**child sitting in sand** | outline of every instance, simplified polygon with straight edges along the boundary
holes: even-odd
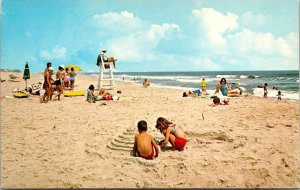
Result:
[[[144,78],[143,87],[147,88],[146,87],[150,86],[150,84],[149,80],[145,79]]]
[[[158,147],[156,143],[152,137],[148,134],[146,133],[147,129],[147,125],[146,121],[142,120],[138,122],[138,130],[139,134],[136,135],[133,149],[133,156],[137,156],[137,152],[139,157],[140,156],[146,159],[153,159],[154,155],[156,157],[158,157],[158,151],[159,153]]]
[[[157,120],[156,128],[160,130],[160,131],[165,137],[166,138],[159,143],[160,147],[164,147],[170,142],[174,150],[183,150],[186,144],[186,137],[184,132],[180,126],[167,120],[167,119],[160,117]]]
[[[215,96],[213,100],[213,104],[209,106],[214,106],[212,107],[219,105],[228,105],[229,101],[226,96]]]

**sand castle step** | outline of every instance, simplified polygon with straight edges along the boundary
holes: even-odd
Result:
[[[137,132],[130,128],[120,134],[107,145],[107,147],[113,150],[117,150],[130,151],[133,149],[134,142],[134,138]]]
[[[118,147],[117,147],[113,145],[109,144],[108,146],[107,144],[107,147],[113,150],[117,150],[126,151],[130,151],[134,148],[130,147],[132,148]]]

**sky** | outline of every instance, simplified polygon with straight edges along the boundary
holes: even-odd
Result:
[[[1,69],[23,69],[27,61],[32,72],[43,72],[47,62],[51,62],[55,70],[61,65],[75,64],[83,68],[84,72],[97,72],[96,59],[102,49],[107,49],[107,54],[118,59],[117,64],[117,71],[123,72],[178,71],[231,71],[264,70],[299,70],[299,0],[147,0],[0,0],[1,36]]]

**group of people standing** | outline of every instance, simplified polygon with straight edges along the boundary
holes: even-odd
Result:
[[[60,96],[66,88],[67,89],[74,89],[75,78],[76,74],[73,67],[72,69],[71,67],[70,72],[68,68],[65,69],[63,65],[59,66],[57,71],[55,75],[56,76],[55,81],[52,76],[54,71],[54,70],[51,62],[48,62],[47,65],[46,69],[44,71],[44,79],[43,88],[45,92],[41,101],[43,102],[47,102],[52,99],[55,89],[56,88],[58,92],[54,97],[55,100],[56,96],[60,101]]]

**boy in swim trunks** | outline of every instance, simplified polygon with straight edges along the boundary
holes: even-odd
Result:
[[[141,156],[142,157],[146,159],[153,159],[154,157],[158,157],[158,151],[159,153],[158,147],[156,143],[152,137],[148,134],[146,133],[147,129],[147,125],[146,121],[142,120],[138,122],[138,130],[139,134],[136,135],[133,149],[133,156]]]

